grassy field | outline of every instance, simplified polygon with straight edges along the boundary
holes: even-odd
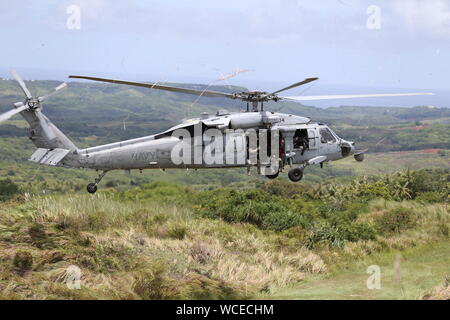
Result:
[[[276,242],[281,235],[263,232],[250,225],[231,225],[217,220],[193,219],[190,208],[150,201],[116,201],[103,195],[91,196],[77,196],[39,197],[20,205],[5,205],[1,207],[0,238],[0,299],[172,299],[189,298],[228,299],[249,297],[253,292],[286,285],[303,279],[305,271],[320,272],[324,266],[320,257],[306,249],[299,249],[296,253],[284,254],[276,251]],[[72,291],[66,287],[67,268],[72,265],[80,266],[82,273],[82,289]]]
[[[297,285],[292,287],[274,291],[270,296],[260,296],[260,298],[279,299],[368,299],[416,299],[423,298],[430,294],[430,288],[438,286],[450,277],[450,242],[446,241],[403,251],[395,251],[371,256],[355,263],[347,269],[343,269],[338,272],[324,276],[313,276]],[[381,272],[381,289],[367,289],[367,280],[370,275],[366,271],[370,265],[379,265]]]
[[[390,173],[407,169],[415,170],[427,168],[431,169],[442,168],[450,168],[450,150],[430,149],[423,150],[391,152],[371,153],[366,154],[364,162],[357,163],[351,158],[341,160],[332,164],[335,167],[340,170],[352,170],[354,175],[375,174],[383,174]]]
[[[349,185],[331,184],[308,191],[305,186],[273,181],[249,189],[217,188],[201,191],[177,184],[155,183],[120,191],[110,188],[93,195],[78,192],[32,196],[19,193],[0,203],[0,299],[179,299],[342,298],[367,298],[412,299],[427,294],[448,275],[450,214],[447,201],[448,187],[445,171],[393,174],[378,180],[357,181]],[[382,266],[382,290],[370,292],[364,289],[365,270],[371,263]],[[81,289],[72,289],[66,286],[74,266],[81,271]],[[393,260],[401,253],[401,281],[392,283]],[[394,185],[408,181],[408,190],[400,194]],[[440,295],[447,298],[446,286]],[[337,195],[341,192],[349,196],[345,199]]]

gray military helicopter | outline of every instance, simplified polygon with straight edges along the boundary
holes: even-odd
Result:
[[[347,141],[339,137],[325,124],[314,122],[305,117],[264,110],[264,103],[270,101],[294,101],[298,102],[318,100],[398,96],[432,95],[432,93],[364,94],[315,96],[278,96],[282,92],[318,80],[318,78],[309,78],[274,92],[248,91],[231,93],[183,88],[158,84],[126,81],[94,77],[73,75],[68,78],[90,80],[148,88],[208,97],[217,97],[241,100],[247,103],[247,112],[238,112],[218,111],[215,115],[203,114],[198,118],[185,120],[180,124],[158,134],[84,149],[80,149],[51,122],[42,112],[42,102],[66,86],[66,83],[60,84],[51,94],[36,98],[31,95],[24,82],[16,72],[12,71],[13,76],[20,86],[26,97],[24,101],[15,103],[15,109],[0,115],[0,123],[19,113],[29,124],[28,136],[37,148],[29,160],[40,164],[64,167],[93,169],[100,172],[95,181],[87,185],[87,192],[95,194],[98,185],[107,172],[114,170],[186,168],[221,168],[246,167],[249,173],[251,167],[257,167],[259,172],[271,179],[275,179],[285,167],[289,167],[288,176],[291,181],[297,182],[302,179],[304,169],[310,165],[321,165],[325,162],[338,160],[353,155],[356,161],[363,161],[366,150],[355,150],[355,142]],[[245,159],[241,162],[221,163],[209,163],[204,157],[203,151],[207,149],[212,140],[197,138],[206,134],[209,130],[213,130],[217,133],[233,130],[233,147],[222,152],[231,151],[232,157]],[[251,145],[248,132],[243,130],[251,130],[258,132],[264,131],[271,137],[266,145],[276,146],[277,153],[267,152],[272,162],[261,162],[262,150],[267,148],[256,138],[256,145]],[[200,149],[200,160],[179,162],[174,160],[174,150],[179,149],[180,145]],[[182,130],[189,133],[190,137],[180,136],[176,132]],[[219,148],[225,148],[228,144],[222,143]],[[250,162],[251,155],[256,160]]]

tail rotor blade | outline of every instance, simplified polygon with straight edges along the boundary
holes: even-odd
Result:
[[[14,78],[19,84],[24,93],[28,99],[31,99],[32,97],[31,93],[30,93],[21,77],[19,75],[13,68],[11,71],[11,73]]]
[[[41,102],[54,95],[60,90],[65,88],[66,86],[67,88],[67,83],[64,82],[55,88],[54,91],[46,95],[42,96],[38,98],[38,101]]]
[[[7,120],[13,116],[27,109],[27,106],[23,105],[22,106],[16,109],[14,109],[0,115],[0,123]]]

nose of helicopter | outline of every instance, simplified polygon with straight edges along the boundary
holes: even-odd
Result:
[[[350,143],[350,141],[348,142],[351,147],[351,149],[350,154],[354,154],[356,151],[355,146],[355,142],[351,141]]]
[[[355,152],[355,143],[350,141],[347,141],[343,139],[341,141],[341,149],[342,157],[346,157],[354,154]]]

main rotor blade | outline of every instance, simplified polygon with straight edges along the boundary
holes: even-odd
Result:
[[[60,90],[66,87],[67,87],[67,83],[64,82],[55,88],[54,87],[54,91],[46,95],[39,97],[38,100],[40,102],[42,102],[48,98],[54,95]]]
[[[279,97],[284,100],[299,101],[311,101],[320,100],[343,99],[363,98],[378,97],[391,97],[410,96],[431,95],[435,95],[432,93],[398,93],[394,94],[364,94],[342,95],[334,95],[312,96],[293,96]]]
[[[30,93],[21,77],[19,75],[13,68],[11,71],[11,73],[14,78],[19,84],[24,93],[28,99],[31,99],[32,97],[31,93]]]
[[[206,91],[175,87],[159,85],[155,83],[147,83],[137,82],[118,80],[103,78],[92,77],[86,76],[70,75],[69,78],[85,79],[89,80],[119,84],[142,87],[154,89],[170,91],[195,95],[199,95],[209,97],[219,97],[234,98],[233,94],[219,92],[213,91]]]
[[[25,105],[22,106],[16,109],[14,109],[0,115],[0,123],[7,120],[13,116],[27,109],[27,106]]]
[[[302,81],[291,85],[287,87],[271,93],[272,94],[276,94],[280,92],[294,88],[317,80],[320,79],[316,77],[314,78],[308,78]]]

